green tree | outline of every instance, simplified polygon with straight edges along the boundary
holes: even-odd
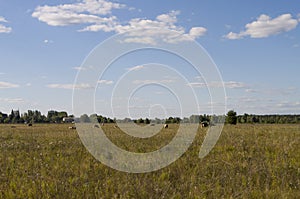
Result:
[[[146,124],[150,124],[151,120],[150,122],[150,119],[146,118],[144,122]]]
[[[190,123],[199,123],[200,121],[200,115],[191,115],[189,119],[190,121]]]
[[[137,123],[140,124],[144,123],[144,120],[141,118],[137,120]]]
[[[80,122],[85,123],[89,123],[90,121],[90,119],[88,115],[86,114],[84,114],[80,116]]]
[[[230,124],[236,125],[237,123],[237,114],[234,110],[230,110],[230,112],[229,110],[227,114],[226,121],[229,125]]]

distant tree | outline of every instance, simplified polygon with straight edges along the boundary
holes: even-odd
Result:
[[[11,114],[9,116],[9,121],[12,121],[15,117],[14,111],[12,110],[11,109]]]
[[[98,123],[99,121],[98,122],[98,118],[97,114],[92,114],[92,116],[91,114],[89,118],[91,122]]]
[[[150,121],[147,117],[144,122],[146,124],[150,124]]]
[[[247,123],[248,121],[248,116],[250,116],[246,113],[244,113],[244,116],[243,114],[241,122],[243,123]]]
[[[173,122],[171,123],[175,123],[179,124],[181,122],[181,118],[177,117],[175,117],[174,119],[173,117]]]
[[[9,117],[8,117],[4,119],[4,123],[10,123],[10,121]]]
[[[144,120],[141,118],[137,120],[137,123],[140,124],[144,123]]]
[[[190,119],[190,123],[199,123],[200,121],[200,115],[191,115],[189,119]]]
[[[116,121],[114,119],[108,118],[108,122],[111,123],[116,123]]]
[[[58,111],[58,116],[61,118],[68,117],[68,116],[67,112],[63,111],[59,112]]]
[[[183,119],[183,123],[189,123],[189,118],[185,117]]]
[[[80,116],[80,122],[85,123],[89,123],[90,121],[90,119],[87,114],[84,114]]]
[[[237,123],[237,114],[234,110],[230,110],[230,112],[229,110],[227,114],[226,121],[229,125],[230,124],[236,125]]]
[[[131,122],[131,119],[129,118],[124,118],[123,121],[124,123],[128,123]]]
[[[166,124],[173,123],[173,117],[168,117],[170,118],[166,119],[166,123],[165,121]]]
[[[9,116],[7,114],[3,113],[1,113],[1,119],[0,117],[1,123],[4,123],[4,120]]]
[[[157,125],[158,124],[162,123],[161,119],[157,118],[155,118],[154,121]]]

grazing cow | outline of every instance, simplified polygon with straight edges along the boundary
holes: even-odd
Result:
[[[96,128],[99,128],[99,125],[96,124],[92,127]]]
[[[164,128],[168,128],[168,124],[164,124]]]
[[[201,128],[208,127],[209,123],[207,122],[201,122]]]
[[[76,127],[74,126],[70,126],[69,129],[76,129]]]
[[[27,126],[33,126],[32,123],[28,123],[30,124],[27,124]]]

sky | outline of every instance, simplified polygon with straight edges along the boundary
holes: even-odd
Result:
[[[39,110],[46,114],[48,110],[59,110],[74,114],[74,93],[80,93],[80,100],[85,103],[86,91],[94,94],[93,111],[83,105],[82,112],[103,114],[107,116],[128,117],[164,117],[170,115],[187,115],[195,113],[211,113],[212,102],[208,87],[218,89],[224,86],[226,93],[226,111],[233,109],[239,114],[300,114],[300,6],[297,1],[263,0],[246,1],[230,0],[225,1],[207,0],[189,0],[185,1],[175,0],[146,0],[142,1],[134,0],[46,0],[34,1],[0,0],[0,111],[8,113],[13,109],[18,109],[22,112],[29,110]],[[116,34],[123,34],[129,31],[136,31],[128,40],[124,41],[127,45],[136,44],[155,46],[160,44],[157,40],[174,44],[172,34],[165,29],[178,32],[191,40],[187,41],[176,41],[176,44],[193,41],[200,44],[211,59],[211,64],[216,66],[222,82],[205,82],[206,77],[196,73],[188,63],[170,53],[154,50],[143,50],[139,52],[130,53],[111,64],[102,77],[98,76],[96,89],[88,83],[75,81],[86,74],[93,75],[102,60],[97,60],[98,65],[89,65],[89,55],[103,43]],[[185,104],[177,95],[188,95],[183,87],[188,85],[196,94],[198,111],[191,105],[183,111],[179,108]],[[136,85],[127,94],[121,93],[132,85]],[[106,49],[113,54],[116,48]],[[154,33],[145,29],[155,29]]]

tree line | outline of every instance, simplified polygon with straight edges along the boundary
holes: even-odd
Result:
[[[21,114],[19,110],[12,110],[10,114],[8,114],[0,112],[0,123],[60,123],[64,120],[62,119],[69,116],[68,115],[67,112],[63,111],[57,112],[59,111],[48,111],[48,112],[47,116],[43,115],[40,111],[36,110],[28,110],[28,111]],[[71,114],[70,117],[73,117]]]
[[[233,124],[241,123],[241,124],[245,123],[249,123],[253,124],[257,123],[258,124],[299,124],[300,122],[300,115],[295,115],[297,114],[291,115],[280,115],[276,114],[262,115],[249,114],[245,113],[242,115],[237,115],[237,113],[233,110],[231,110],[227,113],[226,118],[226,123]]]
[[[19,110],[12,110],[10,114],[0,112],[0,123],[13,123],[11,124],[20,123],[52,123],[77,122],[89,122],[110,123],[124,123],[133,122],[139,124],[146,124],[155,123],[157,124],[164,123],[168,124],[173,123],[194,123],[207,122],[212,124],[217,123],[222,123],[224,122],[228,124],[246,123],[269,124],[291,124],[300,123],[300,115],[275,115],[277,114],[269,115],[262,115],[248,114],[238,115],[234,110],[230,110],[225,116],[205,115],[207,114],[199,115],[192,115],[189,117],[180,118],[178,117],[171,117],[163,119],[157,118],[152,119],[146,118],[133,119],[129,118],[119,119],[106,117],[101,115],[95,114],[90,115],[84,114],[77,118],[74,117],[74,115],[70,115],[65,111],[58,111],[52,110],[48,111],[47,115],[43,115],[40,111],[36,110],[29,110],[21,114]]]

